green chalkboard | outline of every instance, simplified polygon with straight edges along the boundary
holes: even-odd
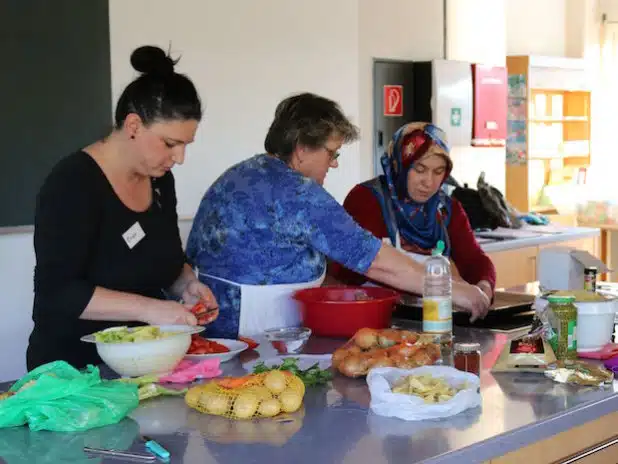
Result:
[[[59,159],[105,135],[110,130],[112,121],[109,16],[108,0],[0,0],[0,227],[13,227],[33,224],[36,195],[46,175]]]

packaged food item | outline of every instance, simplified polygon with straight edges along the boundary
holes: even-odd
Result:
[[[575,300],[575,296],[567,295],[562,296],[552,295],[547,298],[549,303],[548,311],[548,315],[553,331],[549,337],[549,341],[555,353],[558,360],[577,359],[577,308],[574,304]]]
[[[544,372],[546,376],[559,383],[564,383],[573,385],[590,386],[600,386],[612,383],[614,377],[614,373],[604,368],[604,367],[581,361],[559,361],[556,365]]]
[[[242,377],[230,377],[212,381],[209,383],[190,388],[185,396],[185,401],[188,406],[203,413],[243,420],[257,418],[265,418],[274,417],[282,413],[292,413],[301,408],[306,386],[301,379],[288,371],[273,370],[259,374],[253,374]]]
[[[597,268],[592,266],[584,268],[584,290],[590,292],[596,292],[597,284]]]
[[[481,352],[479,343],[455,343],[454,348],[454,367],[459,370],[477,375],[480,375],[481,361]]]
[[[358,331],[351,340],[333,353],[332,364],[342,375],[349,377],[361,377],[367,375],[370,369],[381,367],[396,367],[409,369],[421,366],[435,364],[441,357],[441,345],[435,342],[436,334],[421,334],[407,330],[393,329],[384,329],[380,330],[364,328]]]
[[[530,333],[506,343],[501,353],[492,370],[494,372],[533,372],[542,373],[552,364],[556,362],[556,357],[550,345],[544,338],[541,333]]]

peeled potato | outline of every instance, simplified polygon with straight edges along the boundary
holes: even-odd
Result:
[[[216,415],[224,415],[228,411],[229,407],[229,400],[227,396],[220,394],[204,393],[202,397],[201,401],[205,408],[207,412]]]
[[[263,400],[260,404],[258,408],[258,414],[265,417],[273,417],[281,412],[281,405],[280,401],[274,398],[270,398],[272,399]]]
[[[194,387],[189,389],[185,395],[185,403],[189,406],[193,407],[193,406],[198,404],[199,401],[202,394],[202,389],[198,387]]]
[[[265,376],[263,382],[265,387],[273,393],[278,394],[284,391],[287,385],[286,378],[285,374],[278,370],[272,370]]]
[[[238,396],[234,402],[233,410],[233,414],[237,417],[241,419],[247,419],[252,417],[258,409],[258,405],[259,401],[256,395],[252,393],[243,393]]]
[[[300,407],[302,403],[302,396],[297,392],[293,390],[288,389],[281,393],[278,398],[281,405],[281,409],[285,412],[291,413],[297,411]]]
[[[272,394],[270,390],[264,386],[258,385],[256,385],[245,389],[244,392],[248,393],[252,393],[256,395],[256,397],[260,400],[267,400],[272,398]]]
[[[288,380],[289,383],[288,388],[298,391],[299,394],[304,397],[304,396],[306,389],[304,382],[298,377],[292,375]]]

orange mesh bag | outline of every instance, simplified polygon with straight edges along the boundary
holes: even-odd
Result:
[[[243,420],[249,419],[274,417],[282,413],[293,413],[301,407],[306,387],[300,378],[288,372],[277,370],[267,372],[234,378],[225,378],[189,389],[185,397],[185,401],[188,406],[203,413]]]
[[[435,335],[418,333],[406,330],[392,329],[379,330],[367,328],[362,328],[347,343],[334,352],[332,360],[333,366],[342,374],[348,377],[361,377],[367,375],[372,368],[383,367],[413,368],[425,365],[431,365],[441,358],[441,349],[439,344],[435,342]]]

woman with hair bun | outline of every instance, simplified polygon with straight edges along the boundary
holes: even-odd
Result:
[[[171,167],[184,162],[186,146],[192,142],[202,115],[200,98],[192,81],[174,70],[176,62],[159,47],[143,46],[131,53],[131,65],[141,74],[125,88],[117,103],[114,128],[107,137],[65,157],[53,168],[40,189],[36,204],[34,242],[36,261],[34,280],[33,327],[27,353],[28,370],[51,361],[64,360],[78,368],[101,362],[93,345],[80,342],[81,336],[117,325],[164,324],[198,324],[189,308],[200,299],[209,308],[215,310],[217,303],[209,288],[196,278],[183,253],[177,221],[175,185]]]

